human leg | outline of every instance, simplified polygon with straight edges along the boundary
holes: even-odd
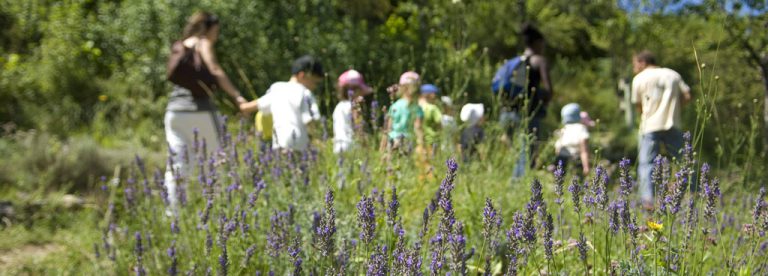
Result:
[[[654,158],[659,154],[659,142],[656,133],[652,133],[642,134],[638,148],[638,180],[641,199],[644,204],[653,203],[654,189],[651,179]]]

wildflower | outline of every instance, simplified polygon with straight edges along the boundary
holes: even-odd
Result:
[[[358,213],[358,223],[360,227],[361,231],[359,236],[364,243],[368,244],[374,239],[375,235],[376,225],[375,210],[374,206],[373,199],[368,197],[364,195],[357,205]]]
[[[134,271],[137,276],[145,275],[146,273],[142,263],[143,257],[144,248],[142,244],[142,240],[141,233],[137,231],[134,236],[136,241],[134,251],[137,260],[136,267],[133,269],[136,271]]]
[[[108,96],[103,94],[102,94],[98,96],[98,100],[101,102],[106,102],[108,100]]]
[[[451,270],[456,271],[462,272],[466,270],[466,259],[465,257],[466,239],[463,233],[464,229],[463,223],[457,222],[454,228],[454,233],[449,235],[449,244],[452,249],[452,261],[450,265]]]
[[[544,230],[545,228],[544,237],[544,246],[546,259],[551,260],[552,260],[553,256],[553,252],[552,248],[553,244],[553,240],[552,239],[554,226],[553,225],[553,220],[551,214],[547,213],[546,218],[544,222]]]
[[[689,174],[684,168],[680,168],[682,169],[675,174],[676,180],[673,184],[673,188],[672,193],[668,199],[666,199],[671,206],[670,212],[673,214],[677,214],[680,209],[684,195],[690,181]]]
[[[574,207],[575,212],[580,213],[580,198],[582,191],[577,178],[573,178],[571,184],[568,189],[570,193],[571,192],[572,196],[572,200]]]
[[[532,206],[531,207],[535,210],[539,210],[539,208],[544,206],[545,204],[543,200],[542,187],[541,183],[538,179],[534,178],[531,184],[531,193],[530,202]]]
[[[395,186],[393,186],[392,189],[392,193],[391,200],[388,205],[388,207],[386,210],[387,218],[389,225],[393,225],[397,222],[398,218],[398,209],[400,204],[399,203],[397,196],[397,190]]]
[[[558,197],[554,201],[560,206],[563,202],[562,198],[563,194],[563,188],[564,178],[565,172],[563,168],[563,161],[559,160],[556,168],[554,172],[555,182],[555,193]]]
[[[295,237],[292,244],[288,249],[288,254],[291,258],[293,260],[294,268],[293,275],[301,275],[302,269],[302,265],[303,261],[301,257],[299,255],[301,251],[301,243],[299,237]]]
[[[689,242],[696,224],[697,223],[696,219],[698,218],[698,211],[695,207],[693,198],[690,198],[688,205],[688,212],[687,217],[685,223],[685,237],[683,243],[683,251],[687,250]]]
[[[206,235],[205,248],[206,256],[210,255],[210,253],[212,249],[213,244],[213,240],[210,232],[207,228],[206,231]]]
[[[326,192],[325,199],[325,209],[324,214],[315,230],[315,232],[318,237],[319,248],[322,256],[328,256],[334,253],[335,242],[334,235],[336,231],[335,221],[336,215],[334,204],[334,198],[333,191],[330,190]]]
[[[383,276],[388,275],[389,271],[387,257],[387,246],[381,246],[371,254],[368,264],[368,267],[366,275]]]
[[[490,198],[486,198],[486,202],[485,207],[483,211],[483,229],[482,233],[484,244],[489,244],[492,251],[495,251],[495,248],[498,244],[496,237],[500,229],[502,222],[501,216],[499,212],[495,209],[492,202]]]
[[[621,205],[617,202],[613,201],[610,205],[609,210],[610,214],[609,219],[609,228],[613,234],[617,234],[620,226],[619,209],[621,209]]]
[[[626,199],[632,191],[633,180],[629,172],[629,167],[631,162],[628,158],[624,158],[619,162],[620,174],[620,194]],[[607,176],[608,175],[604,173]]]
[[[246,254],[243,262],[243,266],[246,267],[247,267],[250,260],[255,253],[257,248],[255,244],[253,244],[246,249]]]
[[[661,232],[663,229],[663,224],[655,222],[652,220],[648,220],[646,224],[649,228],[650,229],[656,232]]]
[[[227,251],[227,247],[225,243],[222,247],[222,252],[218,259],[219,265],[219,275],[227,276],[228,272],[228,268],[229,262]]]
[[[171,264],[167,271],[169,275],[174,276],[178,274],[178,270],[177,268],[178,264],[178,260],[176,254],[176,248],[175,246],[176,240],[172,241],[171,245],[167,250],[167,254],[168,256],[171,260]]]
[[[720,196],[719,179],[711,179],[709,173],[710,169],[708,164],[704,163],[701,168],[700,182],[702,186],[702,197],[706,200],[706,204],[704,210],[704,221],[706,222],[711,221],[714,217],[716,201],[719,196]],[[705,234],[709,231],[706,225],[706,223],[703,230]]]
[[[587,258],[587,246],[585,237],[583,233],[580,233],[579,239],[577,245],[581,261],[585,262]]]
[[[599,209],[604,210],[608,204],[608,199],[606,191],[606,185],[609,179],[607,174],[601,166],[597,166],[595,170],[595,174],[593,178],[592,185],[592,192],[595,201]]]
[[[178,219],[175,218],[171,223],[170,228],[171,233],[174,234],[178,234],[180,230],[178,224]]]

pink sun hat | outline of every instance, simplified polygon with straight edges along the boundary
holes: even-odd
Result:
[[[420,81],[420,77],[419,74],[413,71],[407,71],[400,76],[399,83],[401,85],[416,84]]]
[[[341,74],[338,79],[338,87],[353,86],[357,86],[361,88],[366,94],[373,92],[372,91],[371,87],[367,86],[362,75],[357,71],[353,69],[350,69]]]
[[[585,125],[590,127],[594,127],[595,125],[595,120],[594,122],[586,111],[582,111],[581,113],[580,111],[580,117],[581,123]]]

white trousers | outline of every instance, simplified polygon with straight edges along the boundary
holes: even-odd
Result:
[[[168,194],[168,198],[171,208],[175,211],[178,199],[176,178],[174,172],[178,173],[181,180],[188,177],[192,171],[192,166],[188,162],[196,164],[196,156],[194,156],[193,145],[195,141],[194,131],[197,129],[198,135],[199,150],[202,150],[202,144],[205,140],[207,155],[208,157],[219,148],[219,138],[215,118],[216,114],[208,111],[190,112],[170,111],[166,111],[164,121],[166,138],[169,148],[173,154],[171,157],[172,162],[172,166],[167,166],[164,181]]]

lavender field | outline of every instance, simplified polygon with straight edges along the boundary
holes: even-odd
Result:
[[[585,179],[565,173],[559,166],[552,174],[542,170],[510,183],[506,170],[512,162],[503,158],[496,164],[459,164],[452,157],[440,155],[431,163],[435,166],[435,178],[419,177],[409,158],[395,158],[388,162],[364,150],[336,157],[323,146],[293,155],[285,155],[259,145],[242,133],[233,133],[224,147],[206,156],[204,141],[195,142],[194,155],[184,158],[194,166],[194,175],[180,180],[179,205],[174,215],[162,183],[163,168],[146,167],[140,156],[116,178],[104,178],[102,191],[109,199],[99,211],[98,234],[91,236],[94,270],[141,275],[214,275],[551,275],[555,274],[638,275],[765,274],[768,267],[768,205],[764,189],[749,195],[740,192],[707,164],[696,161],[688,133],[682,160],[657,159],[653,175],[657,202],[655,211],[643,211],[637,200],[633,164],[626,158],[615,164],[601,164]]]

